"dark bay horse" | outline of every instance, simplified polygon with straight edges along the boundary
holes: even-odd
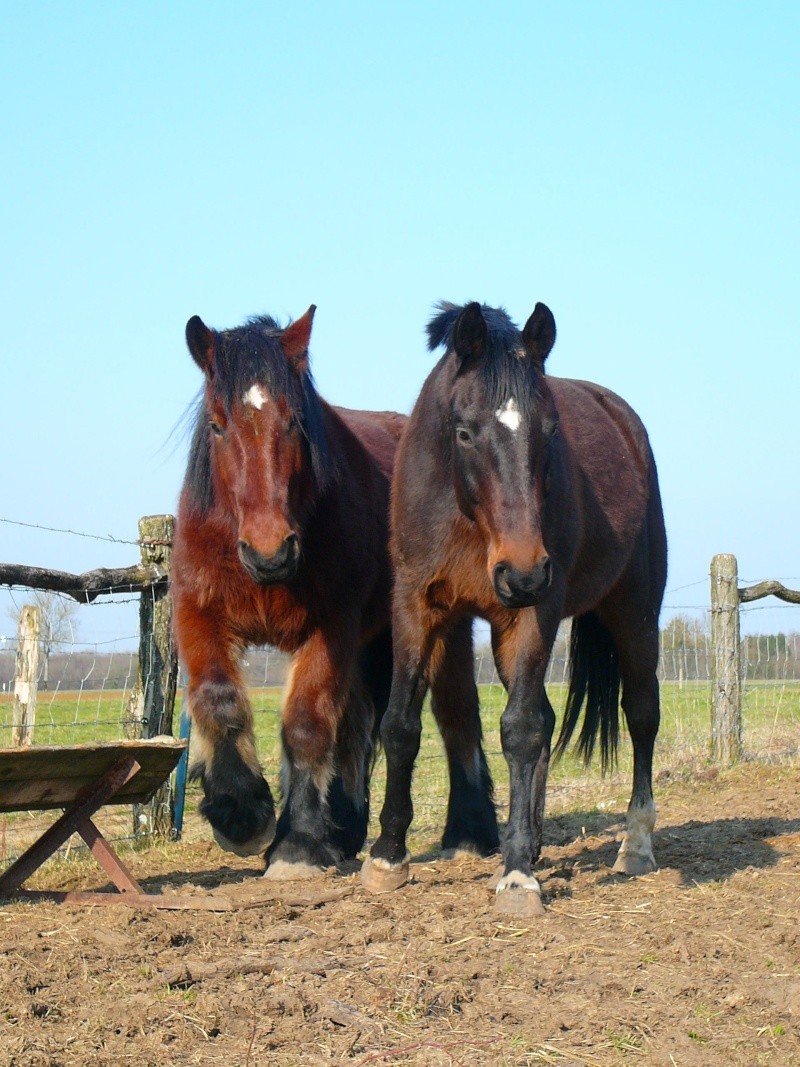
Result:
[[[368,815],[368,785],[376,728],[387,703],[391,678],[390,598],[391,584],[388,532],[390,477],[405,417],[394,413],[354,411],[330,406],[317,394],[309,369],[308,350],[314,308],[284,329],[266,316],[229,331],[212,331],[196,316],[186,324],[187,347],[206,378],[178,512],[171,578],[178,649],[188,675],[188,698],[199,750],[195,771],[205,790],[200,808],[222,846],[242,855],[267,851],[268,873],[291,878],[354,856],[364,844]],[[436,685],[438,719],[451,765],[452,794],[444,840],[486,853],[499,846],[490,779],[481,747],[477,697],[462,728],[462,684],[457,680],[472,670],[471,632],[461,630],[448,644],[445,670]],[[239,666],[246,646],[266,643],[295,654],[282,708],[282,810],[276,825],[274,801],[256,753],[252,712]],[[469,776],[475,765],[483,772],[477,787]]]
[[[497,670],[509,696],[501,721],[501,739],[510,774],[510,811],[502,847],[504,868],[497,889],[498,909],[531,915],[542,911],[540,887],[531,869],[540,856],[545,794],[555,716],[543,682],[559,621],[572,616],[570,689],[556,752],[564,751],[587,705],[577,745],[588,762],[599,732],[603,766],[614,760],[618,736],[619,691],[634,750],[633,790],[615,870],[633,875],[656,869],[650,840],[656,817],[652,793],[652,755],[659,723],[658,620],[666,576],[666,538],[654,460],[644,426],[624,400],[598,385],[546,376],[543,365],[555,341],[555,322],[548,308],[539,303],[521,333],[503,311],[474,303],[461,307],[443,303],[428,327],[431,350],[444,343],[447,352],[424,383],[397,457],[392,496],[393,556],[396,568],[393,616],[394,668],[389,706],[381,727],[388,772],[380,835],[363,867],[364,884],[375,892],[401,885],[408,875],[406,836],[411,819],[410,781],[420,739],[420,710],[430,675],[431,652],[450,630],[475,614],[489,620]]]

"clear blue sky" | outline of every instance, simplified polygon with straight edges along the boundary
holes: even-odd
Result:
[[[409,410],[432,363],[422,333],[433,304],[441,298],[502,304],[522,323],[538,299],[552,307],[560,334],[549,365],[554,374],[594,379],[624,394],[646,420],[659,464],[670,542],[667,612],[706,606],[709,560],[716,551],[736,553],[743,582],[773,577],[800,586],[798,463],[798,309],[800,237],[800,5],[795,3],[331,4],[329,3],[3,4],[0,56],[3,160],[0,195],[3,404],[2,518],[134,541],[139,515],[175,510],[186,445],[167,438],[201,383],[183,342],[184,323],[193,314],[222,329],[263,311],[285,319],[318,304],[311,355],[318,386],[328,400],[352,406]],[[135,562],[137,548],[0,523],[0,559],[73,571]],[[108,641],[135,630],[134,607],[81,609],[80,636]],[[750,630],[800,629],[800,611],[776,606],[747,614]]]

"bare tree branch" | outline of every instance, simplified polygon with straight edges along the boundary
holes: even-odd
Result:
[[[138,592],[167,583],[167,576],[156,566],[147,567],[140,564],[131,567],[114,569],[100,568],[77,575],[50,569],[11,564],[0,564],[0,585],[21,586],[65,594],[80,603],[92,603],[99,595],[127,592]]]
[[[740,602],[744,603],[756,600],[770,595],[789,603],[800,603],[800,591],[788,589],[779,582],[772,580],[767,580],[749,587],[739,587],[738,591]]]

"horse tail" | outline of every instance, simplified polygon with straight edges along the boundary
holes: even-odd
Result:
[[[380,725],[388,704],[391,687],[393,664],[393,657],[391,631],[387,628],[370,641],[362,651],[360,659],[360,668],[363,680],[371,699],[374,709],[374,718],[372,724],[371,736],[375,755],[377,754],[380,738]]]
[[[585,701],[586,709],[577,744],[577,750],[587,766],[590,762],[599,731],[602,773],[612,769],[615,763],[619,737],[619,706],[620,678],[618,656],[610,633],[593,611],[573,618],[570,641],[570,670],[569,687],[562,726],[554,751],[556,759],[564,755],[577,725]]]

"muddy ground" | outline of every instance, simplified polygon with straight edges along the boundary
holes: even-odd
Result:
[[[231,903],[230,911],[160,911],[22,903],[0,905],[0,1066],[8,1067],[81,1067],[227,1064],[236,1067],[267,1064],[580,1065],[650,1064],[679,1067],[737,1064],[800,1065],[800,768],[745,765],[721,776],[709,773],[658,782],[659,824],[654,842],[659,872],[631,882],[610,875],[623,807],[599,811],[587,796],[584,809],[551,814],[540,872],[548,914],[534,921],[503,920],[494,913],[488,884],[496,863],[469,858],[447,861],[432,854],[415,858],[413,882],[391,896],[367,897],[355,873],[331,873],[311,882],[276,885],[261,879],[258,861],[237,861],[203,840],[127,854],[128,863],[149,891]],[[51,864],[37,878],[38,887],[104,887],[99,869],[84,862]]]

